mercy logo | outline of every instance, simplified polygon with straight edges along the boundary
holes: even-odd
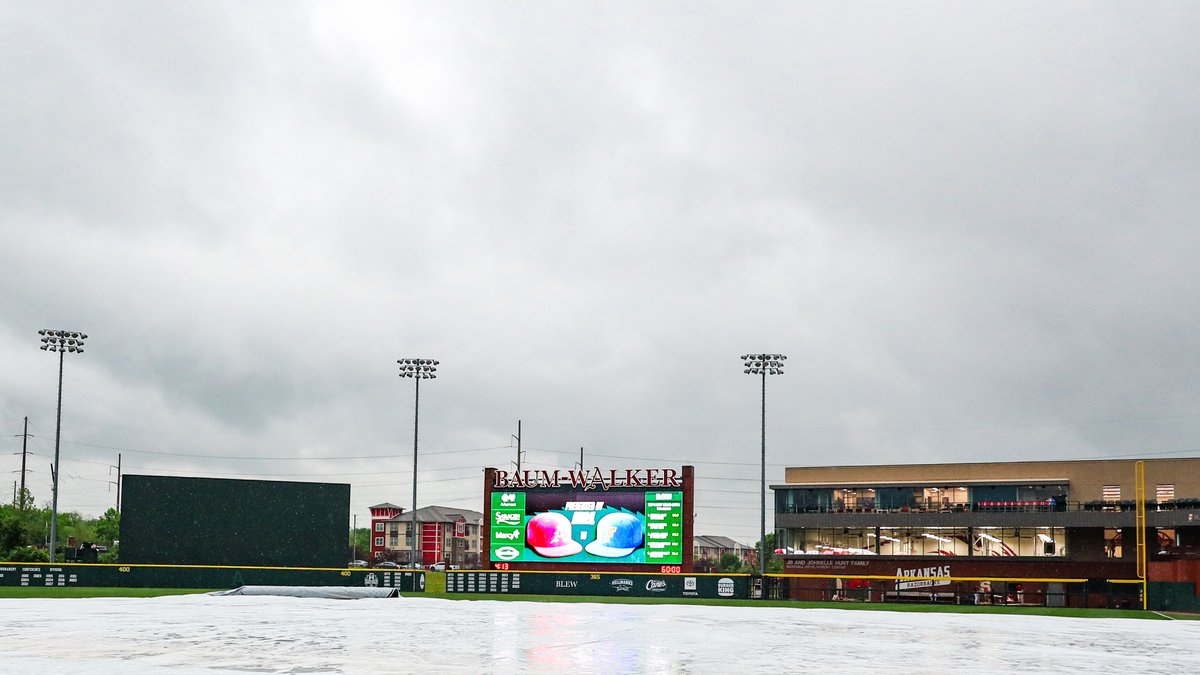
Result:
[[[516,504],[516,494],[512,493],[503,493],[500,498],[501,502],[507,504]]]
[[[725,577],[718,580],[717,585],[717,592],[720,597],[730,597],[734,595],[734,581],[730,578]]]
[[[495,524],[502,525],[521,525],[522,514],[518,513],[509,513],[498,511],[495,514]]]
[[[498,531],[494,533],[494,538],[498,540],[510,540],[514,541],[520,538],[520,529],[507,532]]]
[[[632,589],[634,583],[632,579],[624,578],[620,578],[612,580],[611,585],[617,593],[628,592]]]
[[[645,588],[648,591],[656,593],[660,593],[665,591],[668,583],[664,580],[658,579],[652,579],[647,581]]]
[[[520,550],[511,546],[505,546],[499,548],[494,552],[497,557],[503,560],[512,560],[520,556],[521,554]]]

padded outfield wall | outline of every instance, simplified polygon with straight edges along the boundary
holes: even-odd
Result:
[[[261,567],[146,565],[0,562],[0,586],[59,588],[77,587],[229,589],[247,585],[264,586],[313,586],[378,587],[420,592],[425,591],[425,572],[409,570],[296,568]]]
[[[346,564],[351,485],[345,484],[136,475],[125,474],[122,479],[122,513],[120,529],[120,563],[143,564],[339,568]]]

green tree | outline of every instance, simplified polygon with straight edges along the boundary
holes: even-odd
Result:
[[[95,534],[98,542],[110,546],[119,539],[120,533],[120,513],[114,508],[109,508],[100,519],[97,520],[94,527]]]
[[[19,494],[15,505],[17,509],[22,511],[30,509],[36,505],[31,491],[27,488],[22,488]]]
[[[768,533],[766,536],[766,560],[767,564],[766,571],[769,573],[781,573],[785,571],[785,565],[783,557],[774,553],[776,548],[775,539],[775,533]],[[758,572],[758,565],[754,565],[752,572]],[[758,546],[758,542],[755,543],[756,551]]]
[[[89,519],[77,512],[58,512],[57,544],[60,549],[67,547],[70,540],[74,539],[75,547],[86,541],[91,542],[96,542],[95,519]]]
[[[717,567],[718,571],[724,573],[737,573],[742,572],[744,566],[742,560],[735,553],[724,553],[721,557]]]
[[[351,539],[351,559],[367,559],[370,551],[370,527],[353,529]]]
[[[28,508],[23,510],[11,505],[2,505],[0,509],[0,557],[8,558],[7,554],[17,548],[43,545],[49,522],[49,509]]]
[[[46,550],[29,546],[14,548],[6,557],[6,561],[17,562],[48,562],[49,558]]]

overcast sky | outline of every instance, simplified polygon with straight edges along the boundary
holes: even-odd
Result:
[[[527,468],[571,468],[582,446],[588,467],[697,466],[697,533],[758,540],[761,380],[743,373],[739,355],[753,350],[787,354],[787,373],[767,380],[767,482],[782,483],[784,466],[1200,455],[1200,226],[1200,4],[1191,2],[679,3],[29,2],[0,3],[0,432],[0,474],[19,479],[22,419],[29,416],[29,485],[39,503],[50,503],[58,359],[38,350],[41,327],[88,332],[86,353],[65,358],[60,509],[97,515],[113,504],[118,453],[126,473],[348,482],[360,526],[375,502],[411,505],[414,382],[398,378],[398,357],[439,358],[438,378],[421,386],[418,503],[482,510],[482,467],[510,467],[520,419]]]

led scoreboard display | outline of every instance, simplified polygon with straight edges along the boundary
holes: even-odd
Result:
[[[685,558],[683,491],[650,487],[634,488],[614,487],[606,490],[524,489],[496,490],[492,492],[489,513],[490,560],[494,563],[525,562],[680,565]]]

